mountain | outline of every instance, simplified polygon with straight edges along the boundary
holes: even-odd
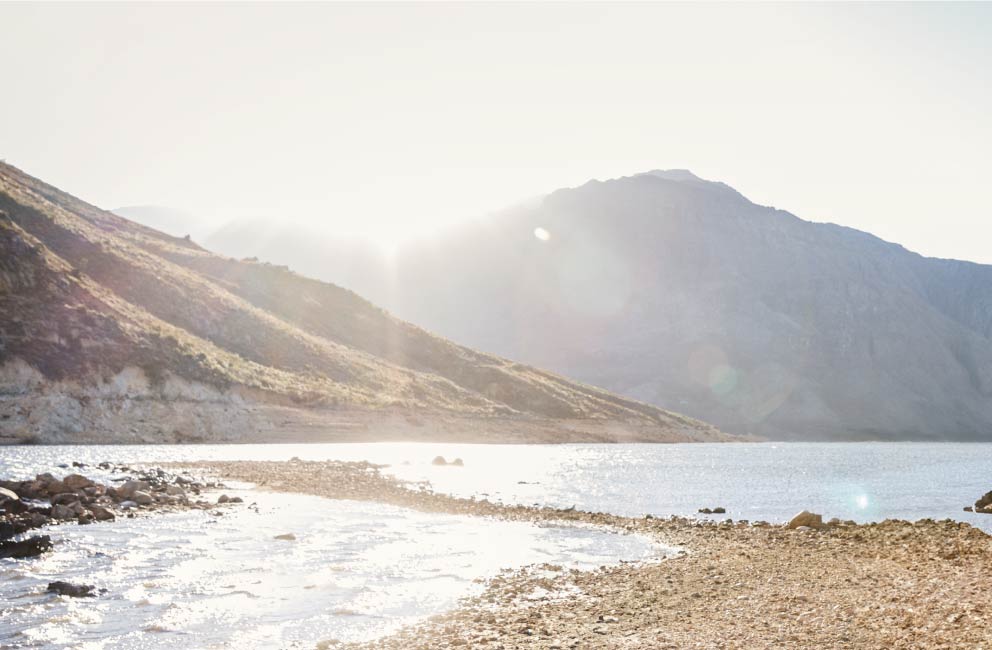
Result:
[[[394,317],[346,289],[297,275],[284,267],[217,256],[185,238],[172,237],[97,208],[6,165],[0,163],[0,437],[17,441],[63,442],[314,439],[441,439],[504,441],[639,440],[643,441],[722,440],[728,436],[701,422],[568,380],[554,374],[462,347]]]
[[[658,170],[553,192],[535,205],[507,211],[482,223],[464,225],[436,243],[402,249],[389,268],[368,266],[357,271],[354,259],[336,257],[309,271],[322,275],[350,267],[350,286],[396,313],[463,344],[544,367],[609,390],[709,421],[729,432],[787,439],[895,439],[992,440],[992,267],[965,262],[926,258],[852,228],[806,221],[784,211],[755,204],[727,185],[702,179],[685,170]]]

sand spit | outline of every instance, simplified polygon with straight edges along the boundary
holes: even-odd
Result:
[[[992,648],[992,537],[966,524],[948,521],[890,521],[866,525],[836,525],[817,530],[675,518],[629,518],[600,513],[504,505],[434,494],[427,486],[405,485],[383,475],[369,463],[293,462],[216,462],[196,464],[197,468],[278,491],[389,503],[425,511],[469,514],[517,520],[585,522],[646,534],[663,543],[687,550],[678,557],[655,564],[623,564],[590,572],[564,571],[547,565],[509,572],[490,580],[482,596],[465,600],[459,608],[375,642],[348,646],[328,639],[321,648],[409,650],[452,648],[530,649],[601,648],[629,649],[698,648],[905,648]]]

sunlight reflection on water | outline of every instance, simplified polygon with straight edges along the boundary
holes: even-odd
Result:
[[[586,569],[619,561],[657,558],[668,551],[639,536],[621,535],[585,527],[542,526],[461,516],[421,513],[390,506],[248,490],[240,492],[247,504],[258,503],[258,513],[247,507],[228,508],[221,517],[202,511],[171,513],[86,526],[66,525],[45,528],[56,544],[55,551],[31,561],[0,560],[0,647],[113,649],[150,648],[275,648],[312,647],[320,639],[357,640],[377,637],[415,619],[450,608],[461,597],[482,589],[475,581],[506,568],[544,562]],[[6,456],[2,473],[32,474],[49,468],[51,461],[119,459],[106,448],[85,457],[81,448],[63,449],[19,448],[17,462]],[[43,593],[48,582],[56,579],[95,585],[106,592],[94,599],[67,599]],[[294,541],[274,539],[291,531]],[[53,468],[58,476],[69,470]]]

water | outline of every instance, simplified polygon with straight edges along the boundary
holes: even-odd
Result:
[[[224,510],[221,516],[202,511],[170,513],[85,526],[67,525],[46,527],[56,545],[54,552],[30,561],[0,560],[0,648],[146,649],[165,648],[312,648],[319,640],[361,641],[384,635],[400,626],[453,607],[459,598],[482,590],[477,580],[506,569],[540,562],[584,569],[625,560],[653,560],[671,551],[639,536],[616,534],[582,526],[542,526],[461,516],[421,513],[391,506],[249,490],[227,491],[244,497],[247,505]],[[46,470],[60,476],[72,470],[107,479],[109,473],[94,468],[68,470],[56,466],[72,459],[94,464],[105,459],[132,462],[139,458],[213,457],[246,448],[223,447],[199,448],[190,457],[186,448],[104,448],[0,447],[0,476],[27,477]],[[93,599],[66,599],[45,592],[47,584],[55,579],[94,585],[105,592]],[[275,540],[275,536],[293,532],[295,541]]]
[[[548,527],[415,512],[389,506],[251,491],[245,500],[258,502],[259,513],[242,507],[219,517],[197,511],[83,527],[65,526],[45,530],[60,542],[55,553],[33,562],[0,561],[0,647],[97,648],[310,648],[318,639],[360,640],[383,635],[403,624],[452,607],[458,598],[482,588],[472,581],[506,568],[541,562],[580,567],[657,557],[669,551],[635,536],[616,535],[586,528]],[[992,488],[992,445],[911,443],[620,445],[480,445],[380,443],[374,444],[0,447],[0,476],[28,477],[42,471],[65,474],[57,465],[75,460],[90,464],[82,473],[101,476],[92,466],[103,460],[126,463],[215,459],[276,460],[367,460],[390,465],[386,470],[407,481],[429,480],[437,491],[507,502],[581,508],[636,516],[694,513],[700,507],[725,506],[728,517],[782,522],[802,508],[857,521],[954,517],[992,531],[992,516],[964,513],[961,508]],[[45,584],[54,579],[78,580],[108,590],[101,598],[76,601],[43,594]],[[463,458],[465,467],[437,467],[430,462],[437,455]],[[298,536],[294,543],[272,539],[288,531]]]
[[[992,488],[992,444],[918,443],[808,443],[629,445],[486,445],[415,443],[373,443],[369,444],[217,445],[107,447],[25,447],[0,449],[0,473],[32,474],[34,468],[77,459],[92,463],[108,459],[126,462],[210,459],[287,460],[295,456],[305,460],[367,460],[391,466],[386,471],[408,480],[429,480],[436,490],[463,496],[477,496],[505,502],[579,508],[634,516],[695,513],[700,507],[725,506],[729,518],[783,522],[802,509],[861,522],[886,519],[951,518],[968,522],[992,532],[992,515],[967,514],[961,509]],[[430,462],[437,455],[463,458],[465,467],[435,467]]]

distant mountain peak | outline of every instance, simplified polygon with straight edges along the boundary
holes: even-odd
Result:
[[[656,169],[636,174],[632,178],[655,178],[701,188],[705,188],[731,194],[734,197],[745,198],[742,194],[732,187],[722,182],[703,179],[687,169],[670,169],[666,170]]]
[[[635,175],[638,176],[650,176],[678,182],[692,181],[703,182],[708,182],[694,174],[690,171],[686,169],[670,169],[668,170],[656,169]]]

